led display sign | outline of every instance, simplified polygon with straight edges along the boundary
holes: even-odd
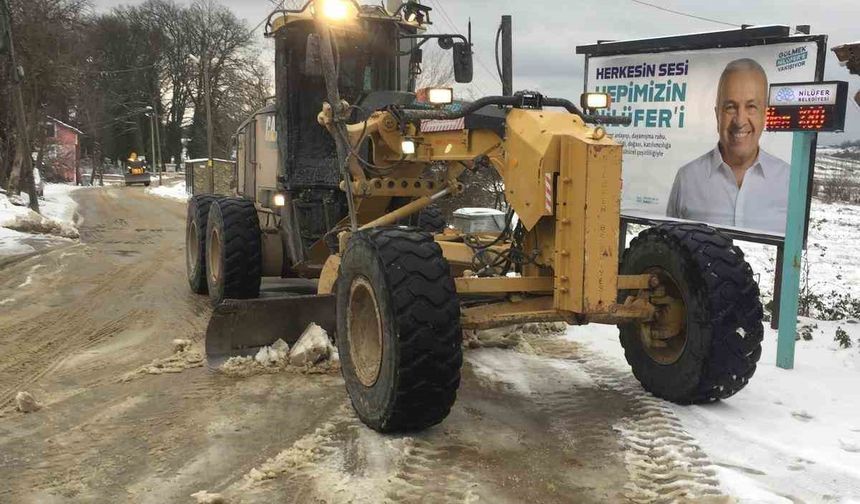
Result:
[[[783,83],[770,85],[766,122],[766,129],[770,131],[797,131],[830,132],[843,131],[844,127],[847,95],[847,83],[842,81],[830,81],[818,83]]]

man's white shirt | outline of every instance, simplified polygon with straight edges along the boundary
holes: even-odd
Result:
[[[667,216],[776,234],[784,234],[786,221],[790,165],[760,149],[758,158],[745,174],[740,189],[730,166],[725,163],[718,147],[683,166],[676,175],[667,206]]]

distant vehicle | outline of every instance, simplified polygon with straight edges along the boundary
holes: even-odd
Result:
[[[145,186],[149,186],[151,182],[151,172],[149,171],[145,161],[139,159],[136,153],[132,152],[127,161],[125,174],[124,175],[125,185],[128,186],[139,183]]]
[[[38,168],[33,168],[33,176],[36,193],[38,197],[44,197],[44,182],[41,176],[41,174]]]

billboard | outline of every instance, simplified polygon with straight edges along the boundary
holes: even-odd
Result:
[[[743,234],[781,239],[785,232],[792,144],[792,135],[765,131],[769,84],[820,80],[824,37],[783,37],[778,41],[761,38],[736,47],[725,47],[731,42],[688,50],[668,49],[663,42],[659,51],[648,51],[648,41],[640,41],[640,47],[609,55],[589,54],[588,48],[577,48],[587,55],[586,91],[608,93],[612,100],[608,114],[630,116],[630,126],[613,126],[606,128],[624,148],[623,169],[622,215],[629,218],[662,220],[677,219],[698,221]]]

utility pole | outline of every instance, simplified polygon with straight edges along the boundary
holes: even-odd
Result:
[[[160,124],[158,116],[157,107],[156,103],[153,110],[155,129],[155,143],[157,147],[157,158],[155,161],[158,168],[159,186],[163,185],[162,184],[162,175],[163,169],[161,155],[160,129],[159,126]]]
[[[10,177],[7,191],[11,194],[20,192],[21,169],[24,171],[24,180],[28,182],[28,193],[30,201],[29,205],[32,210],[39,212],[39,205],[33,177],[32,152],[26,118],[22,90],[21,90],[24,71],[17,65],[13,41],[11,11],[7,0],[0,0],[0,33],[5,39],[0,45],[0,52],[8,52],[13,83],[13,99],[18,130],[18,137],[21,163],[17,165],[17,171],[14,166]]]
[[[209,168],[209,194],[215,194],[215,159],[212,153],[212,88],[209,81],[209,67],[211,64],[207,55],[203,63],[203,75],[206,104],[206,141],[209,145],[209,159],[206,163]]]
[[[211,106],[211,95],[210,68],[211,62],[207,56],[203,63],[205,87],[205,102],[207,117],[207,131],[208,153],[208,165],[211,170],[214,166],[213,145],[213,130]]]
[[[188,57],[195,63],[202,67],[203,75],[203,81],[204,101],[206,109],[207,123],[207,132],[208,154],[207,167],[209,171],[209,189],[210,193],[214,193],[214,167],[213,144],[213,128],[211,106],[211,97],[210,70],[211,62],[209,56],[203,53],[200,58],[190,53]]]
[[[146,115],[150,120],[151,135],[150,133],[151,143],[151,149],[152,159],[150,165],[154,170],[156,155],[156,150],[155,127],[155,110],[151,107],[147,107],[147,111]]]

